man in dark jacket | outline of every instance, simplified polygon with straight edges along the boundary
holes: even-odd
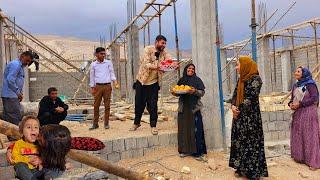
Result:
[[[48,90],[48,96],[43,97],[39,104],[39,109],[38,118],[40,121],[41,126],[49,124],[58,124],[65,119],[67,115],[68,105],[67,105],[58,97],[58,93],[56,88],[51,86]]]

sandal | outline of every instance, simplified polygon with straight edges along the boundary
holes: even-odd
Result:
[[[208,160],[205,155],[204,155],[194,158],[199,161],[206,162],[208,162]]]
[[[179,155],[181,159],[182,158],[187,157],[187,154],[180,153]]]
[[[133,126],[128,130],[131,131],[136,131],[141,125],[142,124],[137,125],[133,124]]]
[[[151,133],[154,135],[158,135],[158,130],[154,127],[152,128],[151,129]]]

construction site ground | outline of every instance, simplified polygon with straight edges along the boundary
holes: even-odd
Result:
[[[222,180],[243,179],[247,178],[238,178],[234,176],[234,170],[228,167],[228,161],[229,153],[225,151],[221,152],[208,152],[208,162],[206,163],[198,161],[191,157],[180,158],[176,147],[166,147],[150,153],[142,157],[122,160],[116,164],[142,173],[154,179],[161,180],[169,179],[176,180]],[[310,170],[306,165],[297,163],[291,159],[287,148],[285,151],[279,152],[279,147],[272,147],[266,149],[269,177],[260,179],[281,180],[285,180],[290,179],[294,180],[305,179],[319,179],[320,175],[320,170],[314,171]],[[63,177],[87,177],[92,175],[106,177],[107,175],[103,176],[101,171],[91,168],[80,169],[75,168],[67,172]],[[182,173],[181,171],[184,166],[190,168],[190,173]],[[109,179],[119,179],[116,177],[108,175]]]

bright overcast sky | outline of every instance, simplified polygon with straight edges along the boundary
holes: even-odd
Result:
[[[127,0],[53,0],[0,0],[0,8],[9,16],[15,16],[17,23],[29,31],[35,34],[71,36],[85,39],[98,40],[100,35],[109,39],[109,25],[113,23],[118,23],[118,30],[122,29],[126,23],[127,19],[126,10]],[[223,26],[225,43],[230,43],[247,38],[250,34],[249,23],[250,25],[250,0],[218,0],[220,21]],[[285,26],[320,16],[319,8],[320,4],[320,0],[296,0],[297,4],[287,16],[282,20],[277,28],[285,27]],[[191,49],[190,3],[189,0],[178,0],[177,5],[179,36],[182,49]],[[257,0],[257,5],[260,2],[267,2],[267,6],[269,15],[276,9],[280,9],[271,22],[270,27],[286,10],[295,0]],[[169,40],[170,47],[174,47],[173,8],[168,8],[163,16],[163,34],[167,36]],[[137,0],[137,13],[141,10],[145,2],[150,0]],[[157,35],[157,21],[152,24],[153,36]]]

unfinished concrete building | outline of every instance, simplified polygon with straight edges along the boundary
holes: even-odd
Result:
[[[169,90],[177,81],[181,74],[181,70],[188,63],[192,62],[196,65],[198,74],[203,80],[207,90],[203,99],[204,107],[203,111],[206,143],[210,150],[219,150],[226,149],[229,145],[232,118],[228,103],[221,105],[219,87],[223,86],[223,100],[229,100],[237,83],[237,75],[234,70],[237,56],[250,54],[248,47],[250,39],[222,46],[220,51],[222,62],[222,84],[219,84],[216,37],[217,33],[216,4],[214,0],[190,0],[191,6],[192,42],[192,57],[184,57],[179,50],[178,35],[176,33],[176,48],[172,53],[180,63],[180,70],[166,73],[163,79],[159,102],[160,136],[152,136],[149,132],[147,114],[143,118],[144,125],[143,132],[136,134],[128,133],[127,130],[132,123],[134,108],[132,104],[134,100],[134,92],[132,88],[138,69],[139,60],[144,46],[152,44],[153,39],[150,35],[150,22],[158,19],[158,25],[156,29],[161,35],[161,16],[166,10],[175,6],[175,0],[162,1],[150,0],[137,14],[135,0],[128,0],[128,13],[127,25],[118,33],[115,27],[111,27],[110,34],[112,41],[108,43],[99,43],[108,49],[113,63],[116,75],[120,83],[120,90],[113,90],[113,99],[111,116],[115,129],[107,133],[101,131],[97,134],[86,132],[93,114],[93,100],[88,83],[89,67],[94,58],[90,53],[78,55],[63,55],[62,51],[58,52],[47,45],[18,25],[11,19],[1,13],[0,26],[0,71],[1,75],[0,84],[1,89],[3,71],[7,62],[17,57],[19,53],[30,49],[38,54],[41,71],[35,71],[33,67],[25,70],[26,74],[24,90],[24,112],[37,112],[37,105],[40,98],[45,95],[48,87],[55,86],[59,89],[59,93],[69,97],[65,100],[71,105],[69,120],[76,120],[82,122],[65,122],[73,133],[100,138],[108,147],[95,155],[109,161],[116,162],[125,159],[141,157],[162,147],[177,146],[176,118],[177,99],[171,97]],[[296,67],[302,65],[311,69],[315,78],[319,80],[319,54],[317,28],[320,23],[320,18],[316,18],[278,30],[267,31],[265,27],[257,37],[258,47],[258,59],[259,71],[264,83],[261,98],[261,109],[266,142],[287,144],[290,136],[290,130],[291,112],[287,106],[288,94],[294,82],[292,74]],[[0,173],[4,172],[3,167],[8,167],[7,163],[1,161],[5,155],[1,150]],[[88,166],[79,162],[73,162],[75,167],[83,168]],[[260,19],[260,24],[266,23],[266,17]],[[98,44],[92,43],[92,52]],[[12,168],[11,170],[5,173],[12,173]],[[173,22],[177,23],[174,16]],[[84,114],[84,109],[89,112]]]

